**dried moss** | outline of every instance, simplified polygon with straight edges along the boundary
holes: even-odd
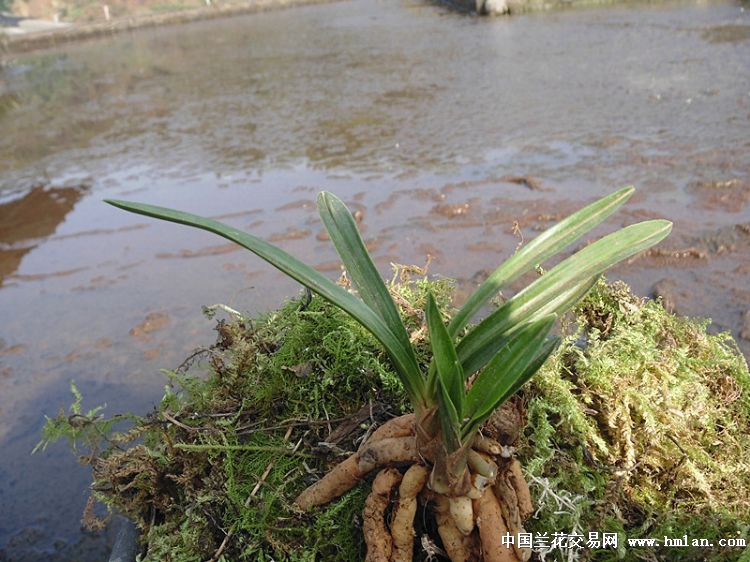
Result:
[[[299,516],[290,509],[291,498],[349,451],[354,450],[371,425],[400,412],[406,401],[386,358],[373,338],[348,316],[320,299],[302,297],[263,317],[218,323],[218,343],[200,354],[201,363],[169,373],[170,384],[159,407],[149,416],[136,418],[128,431],[113,432],[112,420],[81,414],[80,400],[76,399],[77,418],[63,414],[48,422],[47,436],[86,440],[94,476],[93,490],[99,499],[139,521],[149,547],[143,560],[184,562],[206,560],[313,562],[363,559],[359,519],[369,484],[365,482],[313,516]],[[747,537],[750,524],[750,436],[750,377],[744,360],[728,334],[708,335],[707,324],[673,316],[655,302],[638,300],[623,284],[599,284],[564,324],[565,343],[524,391],[528,422],[519,452],[528,473],[540,511],[528,527],[534,532],[618,532],[627,537]],[[391,286],[423,363],[428,355],[421,312],[428,286],[437,294],[445,310],[453,293],[450,281],[411,280],[418,270],[401,268]],[[738,549],[624,549],[577,553],[591,559],[739,560]],[[567,559],[571,552],[550,551],[546,559]]]

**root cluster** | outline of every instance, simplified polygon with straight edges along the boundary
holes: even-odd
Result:
[[[410,562],[423,541],[417,540],[414,523],[416,514],[423,510],[433,519],[426,527],[437,530],[437,537],[429,537],[428,543],[440,543],[451,562],[526,562],[531,556],[531,549],[518,547],[518,533],[523,533],[523,521],[533,512],[531,497],[519,463],[510,454],[507,441],[516,439],[512,427],[509,436],[502,431],[489,432],[495,437],[477,436],[467,455],[468,460],[463,485],[454,486],[448,491],[435,483],[434,470],[442,463],[418,444],[415,415],[410,414],[391,420],[379,428],[360,449],[303,492],[295,501],[296,506],[306,511],[335,499],[373,471],[377,472],[363,512],[364,535],[367,546],[366,562]]]

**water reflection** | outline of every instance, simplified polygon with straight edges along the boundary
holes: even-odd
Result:
[[[54,233],[86,191],[86,187],[48,187],[39,185],[34,187],[23,196],[4,202],[0,201],[0,289],[18,269],[25,255],[32,250],[42,241]]]

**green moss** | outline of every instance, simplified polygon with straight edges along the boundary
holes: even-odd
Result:
[[[296,494],[357,446],[371,424],[403,411],[405,398],[381,348],[353,319],[320,299],[302,297],[265,316],[218,323],[219,342],[203,354],[203,364],[168,374],[170,384],[156,413],[133,419],[133,428],[119,432],[95,410],[84,415],[76,397],[77,418],[62,415],[48,421],[47,437],[66,437],[93,449],[94,489],[98,498],[140,522],[149,546],[145,561],[184,562],[209,559],[220,551],[220,560],[310,562],[364,559],[360,517],[369,485],[367,481],[310,517],[294,513],[289,504]],[[750,379],[744,359],[728,334],[708,335],[707,323],[680,318],[665,312],[659,303],[637,299],[623,284],[599,284],[563,325],[564,344],[523,391],[528,421],[519,450],[539,512],[527,525],[532,532],[619,532],[619,550],[579,551],[590,559],[739,560],[739,549],[628,549],[623,546],[624,537],[747,537],[750,524],[750,436]],[[427,286],[438,295],[442,310],[448,310],[453,288],[449,281],[411,280],[412,269],[402,268],[391,286],[423,364],[428,356],[422,313]],[[321,446],[336,428],[354,419],[347,434],[334,445]],[[567,552],[550,551],[546,560],[561,559]]]
[[[536,494],[547,493],[532,529],[550,532],[575,529],[620,532],[623,537],[692,537],[714,539],[747,536],[750,519],[750,378],[745,360],[728,334],[709,335],[706,321],[696,321],[668,314],[659,303],[635,298],[624,284],[607,285],[601,282],[575,311],[576,324],[569,326],[566,342],[525,390],[529,419],[520,456],[532,477]],[[661,560],[737,560],[739,551],[717,549],[686,554],[684,549],[664,548],[647,552]],[[644,550],[598,552],[594,559],[639,559]],[[555,494],[575,498],[561,510]]]

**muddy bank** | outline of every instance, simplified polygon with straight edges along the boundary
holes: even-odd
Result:
[[[642,4],[658,4],[664,0],[444,0],[450,5],[461,11],[478,13],[482,15],[496,16],[501,15],[516,15],[526,13],[542,11],[567,9],[586,8],[598,6],[605,6],[625,3]]]
[[[93,23],[77,24],[52,30],[13,35],[3,34],[0,27],[0,55],[4,51],[8,54],[21,53],[37,49],[54,48],[70,42],[110,36],[114,34],[145,28],[182,24],[202,20],[210,20],[299,6],[329,3],[338,0],[254,0],[250,3],[239,5],[226,5],[166,13],[134,16]]]

